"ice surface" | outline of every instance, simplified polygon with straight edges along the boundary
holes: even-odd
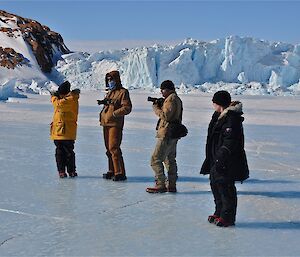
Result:
[[[159,96],[146,92],[133,90],[131,94],[134,109],[126,119],[122,146],[128,178],[126,182],[115,182],[103,180],[100,175],[107,170],[107,164],[101,129],[98,123],[99,108],[95,100],[104,97],[102,92],[83,92],[80,99],[78,135],[75,147],[79,177],[75,179],[59,179],[56,172],[54,156],[54,144],[49,139],[49,125],[52,115],[52,108],[48,96],[40,95],[31,95],[19,102],[0,102],[0,177],[0,256],[298,256],[300,251],[299,241],[300,231],[300,176],[299,97],[245,96],[234,96],[234,99],[241,100],[244,106],[246,148],[251,178],[243,184],[237,184],[238,192],[238,211],[236,227],[231,228],[219,228],[207,222],[207,216],[213,212],[213,199],[210,191],[208,177],[199,175],[199,170],[203,160],[207,126],[212,113],[211,94],[197,94],[181,95],[184,106],[184,122],[189,129],[189,135],[178,143],[178,162],[179,170],[178,193],[153,195],[146,193],[145,188],[153,184],[153,175],[149,162],[155,143],[155,132],[156,118],[152,111],[151,103],[146,101],[147,96]]]

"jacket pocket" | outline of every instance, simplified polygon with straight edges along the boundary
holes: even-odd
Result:
[[[57,122],[53,127],[53,134],[58,136],[62,136],[65,135],[65,123],[63,122]]]

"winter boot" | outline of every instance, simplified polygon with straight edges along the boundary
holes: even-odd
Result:
[[[215,215],[209,215],[208,218],[208,222],[210,223],[214,223],[217,218],[219,218],[219,216],[218,216],[214,214]]]
[[[167,192],[174,193],[178,192],[177,191],[176,184],[176,180],[172,179],[170,182],[169,177],[165,184],[167,189]]]
[[[233,222],[227,221],[220,217],[219,218],[215,218],[214,223],[215,225],[219,227],[224,227],[233,226],[236,224]]]
[[[110,171],[106,172],[108,173],[103,173],[103,178],[108,180],[113,178],[114,173]]]
[[[77,177],[79,175],[75,172],[71,172],[70,174],[69,172],[69,177],[72,178]]]
[[[155,185],[154,187],[150,187],[146,188],[146,192],[151,193],[164,193],[168,191],[164,183],[161,184],[161,185],[156,181]]]
[[[123,181],[127,180],[127,179],[126,175],[122,174],[118,174],[114,176],[113,176],[112,180],[115,181]]]
[[[67,176],[68,175],[64,172],[66,171],[59,171],[59,178],[66,178]]]
[[[176,186],[168,186],[167,189],[168,192],[171,193],[176,193],[177,191],[177,190]]]

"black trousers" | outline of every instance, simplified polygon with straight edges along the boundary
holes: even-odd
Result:
[[[218,216],[223,218],[226,221],[231,222],[235,222],[236,217],[237,203],[237,195],[236,188],[234,182],[226,183],[213,183],[211,182],[210,184],[212,192],[214,197],[215,207],[215,212],[214,214]]]
[[[58,172],[65,172],[67,167],[67,171],[70,175],[70,173],[74,173],[76,171],[75,160],[74,143],[76,142],[73,140],[54,140],[54,143],[56,147],[56,151],[55,155],[56,159],[57,167]]]

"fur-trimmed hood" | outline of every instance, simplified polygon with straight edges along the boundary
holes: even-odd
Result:
[[[230,105],[225,109],[223,111],[218,118],[218,120],[227,115],[227,113],[231,111],[234,112],[239,113],[241,115],[243,114],[242,107],[243,107],[241,102],[239,101],[232,101]]]
[[[106,74],[105,77],[105,83],[107,88],[108,86],[108,79],[107,79],[110,75],[116,83],[116,88],[120,88],[122,87],[120,75],[119,71],[115,70],[113,71],[112,71]]]

